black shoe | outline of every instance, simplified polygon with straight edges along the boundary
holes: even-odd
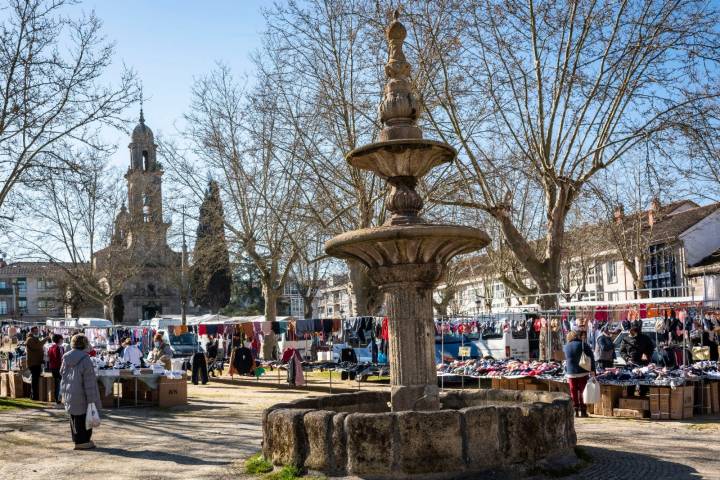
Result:
[[[580,417],[583,418],[589,418],[586,407],[581,407],[580,412]]]
[[[575,417],[578,418],[580,417],[580,409],[578,408],[573,409],[575,410]]]

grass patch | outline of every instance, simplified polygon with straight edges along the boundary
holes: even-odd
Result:
[[[302,477],[302,473],[297,467],[291,466],[284,466],[279,470],[275,472],[269,473],[263,476],[261,480],[295,480]]]
[[[258,453],[247,459],[245,463],[245,471],[250,474],[261,474],[271,472],[273,468],[272,464],[263,458],[261,453]]]
[[[5,411],[17,409],[41,409],[45,407],[45,405],[41,403],[28,399],[24,398],[8,398],[0,397],[0,411]]]

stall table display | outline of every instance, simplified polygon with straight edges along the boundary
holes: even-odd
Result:
[[[720,374],[717,362],[703,361],[683,367],[670,369],[651,365],[643,367],[609,368],[599,372],[596,377],[601,385],[601,401],[588,407],[588,413],[610,417],[663,419],[674,420],[691,418],[695,415],[720,413]],[[442,382],[458,382],[467,378],[478,379],[478,388],[480,388],[480,379],[490,379],[490,388],[512,390],[543,390],[569,393],[562,363],[553,361],[548,362],[508,360],[470,359],[438,365],[438,374]]]
[[[187,378],[184,373],[173,374],[169,377],[164,373],[153,373],[152,369],[140,369],[135,371],[128,369],[107,369],[99,370],[97,375],[102,404],[104,408],[119,407],[124,403],[132,406],[145,405],[168,407],[187,404]]]

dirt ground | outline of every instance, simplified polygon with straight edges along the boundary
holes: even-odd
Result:
[[[189,406],[170,409],[136,408],[102,411],[103,423],[92,436],[98,446],[97,450],[78,452],[72,450],[68,421],[62,409],[16,410],[0,413],[0,479],[51,479],[55,478],[112,479],[210,479],[249,478],[242,474],[242,461],[260,449],[262,409],[272,404],[319,393],[296,390],[279,390],[266,386],[242,386],[212,383],[206,386],[189,386]],[[594,458],[592,464],[580,473],[566,478],[609,480],[618,479],[720,479],[720,417],[680,422],[657,422],[592,418],[577,421],[578,444]]]

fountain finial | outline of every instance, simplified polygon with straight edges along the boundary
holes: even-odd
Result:
[[[413,90],[409,78],[412,69],[403,52],[403,44],[407,34],[406,28],[399,20],[400,11],[396,9],[393,14],[393,20],[386,29],[386,39],[388,43],[388,60],[385,66],[385,73],[388,80],[384,89],[384,96],[379,108],[381,120],[384,126],[380,133],[380,141],[403,139],[422,139],[422,132],[416,125],[421,109]]]

